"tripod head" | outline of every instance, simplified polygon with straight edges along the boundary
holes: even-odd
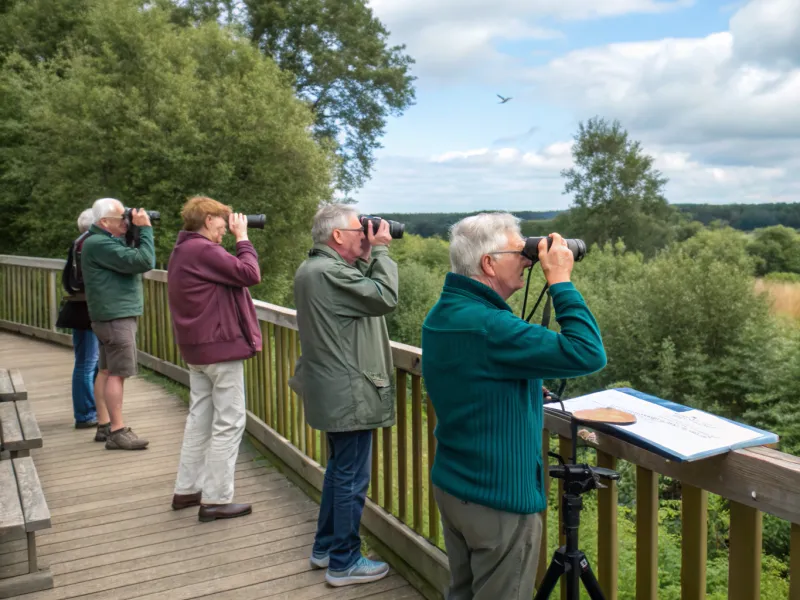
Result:
[[[601,479],[612,481],[620,479],[619,473],[610,469],[599,467],[594,467],[587,464],[566,464],[560,455],[552,452],[548,452],[549,456],[556,458],[560,465],[549,465],[549,473],[551,477],[564,480],[564,491],[569,494],[580,495],[595,489],[599,489],[608,487],[601,483]]]

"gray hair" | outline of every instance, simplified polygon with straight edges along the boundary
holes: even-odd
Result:
[[[314,217],[312,229],[311,231],[313,242],[321,244],[326,242],[330,239],[334,229],[341,229],[348,228],[351,217],[358,215],[358,211],[352,207],[344,204],[327,204],[318,210]]]
[[[119,200],[112,198],[102,198],[95,201],[92,207],[92,211],[95,223],[108,216],[112,213],[117,206],[122,206],[122,204]]]
[[[519,224],[520,219],[509,213],[482,213],[462,219],[450,228],[450,256],[452,272],[469,277],[479,276],[482,272],[480,264],[482,256],[491,252],[502,250],[508,243],[509,234],[521,235]]]
[[[93,223],[94,219],[93,215],[93,211],[90,207],[81,212],[77,220],[77,223],[80,233],[85,233],[90,227]]]

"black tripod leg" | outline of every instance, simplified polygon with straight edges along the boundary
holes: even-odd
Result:
[[[555,552],[550,564],[533,600],[547,600],[558,582],[559,578],[564,571],[564,557],[561,548]]]
[[[581,579],[591,599],[592,600],[605,600],[604,595],[587,559],[584,557],[581,566]]]

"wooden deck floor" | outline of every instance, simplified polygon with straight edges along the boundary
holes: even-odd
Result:
[[[209,597],[218,600],[342,598],[398,599],[423,597],[396,573],[377,583],[339,588],[326,585],[323,571],[310,569],[308,561],[319,506],[261,458],[243,448],[237,465],[235,501],[253,503],[253,515],[231,520],[200,524],[196,507],[174,512],[170,506],[187,406],[159,386],[137,377],[126,383],[125,420],[140,436],[151,440],[148,450],[136,452],[108,451],[93,440],[94,430],[74,430],[71,401],[72,350],[0,331],[0,367],[21,369],[43,435],[44,447],[32,453],[52,516],[53,527],[37,534],[40,564],[51,568],[55,581],[54,589],[22,596],[23,600],[87,599],[120,600],[129,598],[174,600]],[[0,571],[26,559],[24,546],[0,546]]]

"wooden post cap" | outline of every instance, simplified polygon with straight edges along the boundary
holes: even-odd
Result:
[[[587,423],[605,423],[617,425],[630,425],[636,423],[636,416],[613,408],[597,408],[595,409],[587,409],[575,411],[572,415],[576,420]]]

